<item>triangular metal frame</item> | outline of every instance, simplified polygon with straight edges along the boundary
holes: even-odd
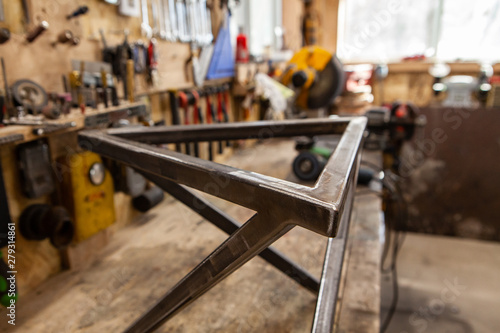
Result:
[[[312,332],[328,332],[332,330],[337,304],[338,288],[359,162],[358,158],[366,124],[366,118],[362,117],[347,118],[295,120],[245,123],[160,127],[137,127],[103,130],[80,131],[78,138],[81,147],[126,164],[136,169],[152,181],[209,219],[221,219],[225,222],[232,222],[229,218],[185,187],[190,187],[254,210],[256,214],[239,228],[233,224],[230,237],[170,290],[157,304],[134,323],[126,332],[151,332],[182,309],[252,258],[268,248],[271,244],[295,226],[300,226],[329,238],[325,259]],[[342,133],[342,138],[314,186],[309,187],[193,157],[152,145],[158,144],[250,139],[257,138],[264,139],[277,137],[310,136]],[[273,251],[281,263],[289,263],[301,275],[295,279],[311,290],[318,289],[313,277]]]

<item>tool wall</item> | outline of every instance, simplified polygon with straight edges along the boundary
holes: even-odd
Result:
[[[0,28],[8,29],[11,38],[0,46],[0,54],[6,61],[8,80],[12,82],[28,77],[35,82],[42,83],[46,91],[63,91],[62,74],[67,75],[72,69],[70,60],[101,61],[103,44],[100,32],[102,28],[108,46],[120,45],[124,39],[124,31],[129,31],[128,42],[133,43],[141,40],[147,45],[154,32],[157,36],[158,69],[159,77],[156,86],[149,85],[146,78],[140,77],[136,80],[136,90],[138,94],[164,90],[171,88],[179,88],[192,86],[192,78],[186,75],[186,64],[191,55],[189,40],[193,37],[179,34],[176,40],[160,31],[156,33],[155,22],[160,29],[159,5],[163,3],[168,5],[169,1],[148,0],[141,3],[147,4],[147,20],[150,30],[143,24],[146,20],[141,14],[141,8],[127,10],[100,0],[73,1],[65,0],[8,0],[1,1],[5,19],[0,22]],[[215,36],[222,20],[222,12],[218,1],[208,1],[207,6],[210,10],[211,27],[206,23],[203,28],[199,27],[199,39],[207,38],[209,27]],[[25,38],[44,22],[48,23],[48,28],[30,43]],[[57,40],[64,37],[64,31],[70,31],[73,36],[79,40],[77,45]],[[69,15],[76,15],[80,7],[89,8],[86,12],[68,19]],[[140,5],[141,0],[134,0],[134,4]],[[2,86],[4,81],[0,78]]]
[[[152,38],[156,39],[156,63],[154,80],[147,73],[134,75],[135,96],[149,96],[153,123],[175,124],[170,103],[199,92],[198,99],[189,98],[179,105],[178,123],[207,123],[207,106],[211,122],[224,122],[233,118],[226,90],[219,91],[202,88],[193,91],[192,46],[202,47],[216,36],[223,17],[220,1],[192,1],[146,0],[122,1],[122,5],[115,5],[113,1],[95,0],[72,1],[66,0],[0,0],[0,57],[4,59],[8,87],[20,80],[28,79],[40,85],[47,92],[65,92],[63,77],[75,70],[74,62],[103,62],[103,49],[117,47],[126,39],[134,48],[142,42],[146,52]],[[56,190],[44,191],[48,187],[26,188],[21,175],[19,148],[23,143],[1,146],[0,156],[11,219],[18,225],[17,252],[17,268],[24,273],[17,276],[18,291],[23,294],[33,289],[48,277],[60,271],[65,262],[77,266],[89,262],[98,250],[106,245],[113,230],[129,223],[139,213],[133,208],[132,197],[128,190],[110,182],[110,172],[104,173],[104,182],[98,186],[88,184],[87,169],[75,174],[74,160],[85,160],[89,170],[100,163],[97,157],[82,156],[76,141],[76,132],[72,130],[49,135],[21,152],[41,151],[48,146],[49,171],[54,178]],[[25,218],[30,222],[23,225],[26,236],[39,226],[51,226],[50,216],[58,216],[61,223],[65,220],[58,209],[47,209],[56,202],[72,207],[71,200],[89,203],[83,206],[74,205],[78,216],[83,217],[98,205],[107,207],[107,215],[98,221],[93,221],[92,228],[99,233],[88,235],[89,228],[82,229],[75,218],[77,246],[64,253],[53,244],[60,244],[61,239],[48,236],[38,240],[30,240],[21,235],[19,221],[24,211],[25,217],[40,216],[37,220]],[[203,25],[188,27],[184,21],[184,29],[168,29],[167,22],[190,15],[204,17]],[[57,192],[57,188],[66,183],[74,187],[84,188],[81,199]],[[205,143],[190,147],[194,156],[196,148],[200,157],[210,159],[209,146]],[[225,144],[220,155],[219,143],[213,142],[211,156],[217,161],[230,151]],[[122,81],[118,80],[116,89],[121,101],[124,93]],[[4,127],[2,136],[12,134],[11,127]],[[61,169],[67,171],[61,179],[54,176]],[[0,91],[5,86],[3,78],[0,74]],[[222,87],[221,82],[213,82],[211,86]],[[77,121],[76,127],[83,128],[84,122]],[[114,213],[109,193],[114,197]],[[30,132],[26,140],[33,140]],[[91,106],[89,112],[97,112]],[[147,16],[140,15],[147,10]],[[175,17],[168,14],[175,11]],[[42,238],[39,234],[32,238]]]

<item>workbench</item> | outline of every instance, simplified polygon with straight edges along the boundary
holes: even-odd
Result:
[[[133,224],[115,232],[108,246],[101,251],[91,266],[80,270],[66,271],[51,278],[29,294],[21,297],[18,302],[16,332],[121,332],[151,306],[173,285],[228,236],[172,198],[167,198],[164,203],[137,219]],[[309,332],[317,297],[259,258],[254,258],[160,328],[158,332]],[[379,332],[381,235],[381,201],[378,195],[357,195],[354,205],[342,280],[343,297],[339,297],[338,332]],[[237,151],[228,161],[229,165],[296,182],[290,166],[296,154],[292,140],[272,140],[252,148]],[[325,238],[301,228],[295,228],[272,245],[316,276],[320,276],[327,242]],[[209,197],[215,204],[240,222],[246,221],[254,212],[216,198]],[[4,332],[15,331],[4,321],[0,321],[0,329]],[[381,157],[376,153],[370,153],[369,159],[379,161]]]
[[[43,204],[52,202],[51,196],[47,195],[34,199],[30,199],[23,195],[19,171],[19,165],[16,154],[17,145],[40,139],[46,139],[50,149],[50,160],[54,161],[80,150],[76,141],[77,132],[87,125],[95,125],[99,119],[110,117],[128,117],[134,115],[146,113],[147,109],[145,103],[123,103],[122,105],[105,109],[95,110],[88,108],[83,115],[79,109],[74,109],[70,114],[61,116],[59,119],[50,121],[51,124],[73,123],[74,126],[63,129],[47,134],[40,135],[34,134],[33,130],[44,126],[24,126],[10,125],[0,129],[0,141],[5,137],[17,136],[20,140],[0,146],[0,155],[12,221],[18,221],[23,209],[32,204]],[[48,240],[40,241],[28,241],[18,234],[16,241],[16,251],[17,267],[21,273],[17,277],[17,285],[21,294],[34,288],[48,277],[60,271],[62,266],[60,252],[52,246]],[[81,261],[86,262],[89,256],[93,256],[94,252],[106,244],[110,232],[103,232],[102,234],[79,247],[79,258],[73,257],[73,262]],[[116,193],[115,198],[116,206],[122,207],[117,211],[117,222],[123,224],[134,216],[133,209],[130,204],[130,199],[122,193]]]

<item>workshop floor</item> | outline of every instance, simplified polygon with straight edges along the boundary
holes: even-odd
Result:
[[[500,325],[500,244],[491,242],[460,239],[448,237],[425,235],[409,233],[401,250],[397,266],[399,282],[399,301],[398,306],[387,332],[392,333],[420,333],[427,332],[450,333],[498,333]],[[392,285],[387,273],[382,286],[382,321],[386,314],[392,297]]]

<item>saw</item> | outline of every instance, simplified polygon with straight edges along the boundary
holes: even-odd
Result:
[[[343,67],[338,58],[326,50],[316,46],[309,46],[303,48],[293,55],[289,63],[280,80],[284,85],[293,87],[297,93],[296,104],[303,109],[318,109],[329,105],[342,91],[344,84],[345,77]]]

